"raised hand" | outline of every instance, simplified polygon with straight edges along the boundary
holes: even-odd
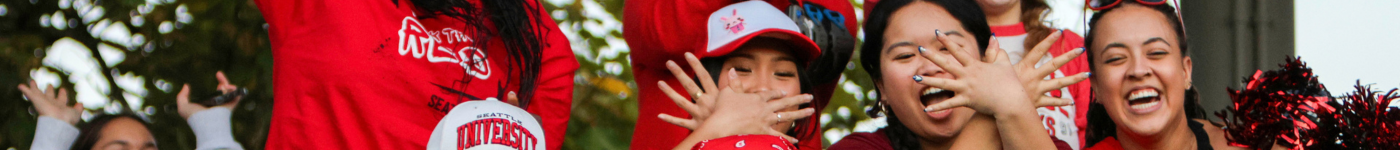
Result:
[[[48,86],[46,90],[40,90],[35,81],[31,80],[28,84],[22,84],[18,85],[18,89],[27,97],[34,106],[39,115],[50,117],[67,122],[70,124],[76,125],[81,115],[82,105],[81,103],[77,103],[71,106],[68,105],[68,92],[66,89],[62,88],[55,90],[53,85]]]
[[[1014,67],[1021,82],[1036,107],[1053,106],[1063,106],[1073,104],[1074,100],[1070,99],[1058,98],[1045,95],[1045,93],[1063,88],[1087,79],[1089,75],[1089,72],[1081,73],[1063,78],[1049,79],[1044,78],[1052,74],[1061,67],[1075,58],[1081,55],[1086,50],[1082,47],[1075,50],[1053,58],[1047,66],[1041,66],[1037,69],[1036,65],[1047,53],[1052,44],[1061,37],[1063,30],[1053,33],[1040,42],[1029,51],[1026,54]],[[994,39],[992,44],[996,44]]]
[[[929,112],[949,109],[957,107],[969,107],[981,113],[994,114],[1006,111],[1021,111],[1022,107],[1005,107],[1009,106],[1025,106],[1025,108],[1033,109],[1031,102],[1026,100],[1026,91],[1017,78],[1016,72],[1003,51],[997,46],[997,42],[994,37],[988,45],[988,52],[993,54],[981,59],[970,55],[977,51],[975,46],[966,46],[952,42],[954,37],[940,36],[935,38],[949,49],[953,59],[948,58],[942,54],[937,54],[932,51],[920,48],[921,55],[955,76],[955,79],[936,78],[917,75],[913,76],[914,81],[927,85],[955,92],[956,95],[944,101],[926,106],[925,111]]]
[[[702,86],[698,86],[688,75],[682,68],[673,61],[667,61],[667,67],[687,91],[691,98],[695,98],[694,102],[686,98],[673,89],[665,81],[658,81],[657,84],[666,95],[681,108],[691,115],[692,119],[687,119],[664,114],[657,115],[661,120],[683,127],[694,130],[710,115],[719,90],[708,72],[700,62],[698,58],[691,53],[687,52],[685,58],[692,69],[700,80]]]
[[[177,95],[177,102],[178,112],[182,117],[187,119],[192,114],[212,108],[201,105],[197,103],[191,103],[189,96],[189,85],[185,84]],[[219,83],[217,89],[224,93],[228,93],[238,89],[237,86],[230,83],[222,71],[218,71],[215,76]],[[236,108],[242,96],[238,96],[228,103],[219,105],[213,107],[226,107],[230,109]]]

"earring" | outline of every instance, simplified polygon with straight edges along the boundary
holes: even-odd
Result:
[[[870,108],[866,111],[867,116],[871,118],[876,118],[883,117],[883,113],[887,113],[885,109],[885,105],[882,100],[877,100],[875,104]]]

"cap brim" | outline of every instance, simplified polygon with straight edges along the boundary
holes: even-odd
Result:
[[[697,54],[697,57],[703,58],[723,56],[728,54],[748,42],[751,38],[775,34],[789,37],[785,38],[777,38],[786,41],[788,45],[793,46],[792,53],[805,60],[804,64],[814,60],[821,54],[821,49],[807,36],[794,31],[775,28],[769,28],[753,32],[740,38],[733,40],[722,46],[711,49],[706,51],[702,54]]]

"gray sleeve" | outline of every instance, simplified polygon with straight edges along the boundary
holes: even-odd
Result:
[[[31,146],[31,150],[69,150],[78,136],[81,131],[71,124],[48,116],[40,116],[37,122],[35,134]]]
[[[187,122],[194,133],[196,137],[196,150],[202,150],[224,149],[237,150],[245,149],[236,141],[232,135],[230,120],[231,110],[225,107],[216,107],[201,111],[191,115],[187,120]]]

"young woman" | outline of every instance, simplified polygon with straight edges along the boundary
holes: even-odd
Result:
[[[55,90],[53,86],[41,91],[36,83],[32,81],[28,84],[20,84],[18,87],[24,95],[32,103],[40,116],[35,131],[35,136],[30,149],[43,150],[57,150],[62,149],[89,150],[158,149],[157,144],[148,124],[139,117],[133,114],[100,115],[95,117],[80,129],[76,126],[79,121],[82,110],[82,103],[77,103],[72,106],[67,106],[68,100],[68,91],[62,88]],[[235,97],[231,102],[217,106],[209,107],[196,103],[191,103],[189,99],[189,86],[185,85],[177,96],[178,114],[187,120],[196,137],[196,149],[204,150],[209,149],[229,149],[240,150],[244,148],[235,141],[231,132],[230,121],[231,110],[237,106],[240,97]],[[220,83],[217,89],[227,93],[239,88],[235,85],[230,84],[222,72],[217,72],[216,77]]]
[[[1045,0],[976,0],[987,16],[987,21],[992,31],[999,41],[999,46],[1007,51],[1013,63],[1018,63],[1027,54],[1027,50],[1034,49],[1039,42],[1054,34],[1059,39],[1049,45],[1049,53],[1054,56],[1061,56],[1083,46],[1083,39],[1077,34],[1071,31],[1055,29],[1042,21],[1044,17],[1051,9]],[[1046,129],[1053,137],[1057,145],[1065,145],[1057,148],[1062,150],[1079,149],[1083,144],[1082,130],[1085,126],[1084,113],[1090,102],[1090,83],[1081,82],[1059,90],[1049,91],[1048,96],[1075,100],[1072,106],[1038,107],[1036,110]],[[1082,58],[1075,59],[1061,67],[1048,77],[1055,78],[1060,78],[1074,75],[1070,73],[1088,72],[1086,61]],[[1042,63],[1049,62],[1052,57],[1048,55],[1040,59],[1027,59]]]
[[[815,109],[803,104],[812,101],[812,95],[808,94],[811,90],[811,83],[806,75],[805,66],[822,52],[813,41],[800,33],[797,25],[776,8],[762,1],[749,1],[728,5],[712,13],[703,29],[708,31],[707,47],[702,51],[684,53],[685,58],[699,80],[693,80],[675,61],[666,61],[667,67],[694,101],[683,96],[664,81],[658,81],[658,87],[692,118],[686,119],[665,114],[658,115],[659,119],[694,131],[672,149],[690,149],[702,141],[736,135],[740,133],[776,135],[795,140],[818,136],[819,126],[808,124],[797,124],[798,119],[815,118]],[[768,96],[754,99],[734,98],[721,98],[722,90],[737,93],[755,93]],[[734,108],[721,106],[739,104],[752,103],[748,106],[770,106],[757,109]],[[819,143],[819,139],[793,142],[806,143]],[[820,144],[813,147],[801,147],[805,149],[820,149]],[[754,113],[733,113],[751,111]]]
[[[1043,80],[1044,76],[1077,54],[1058,57],[1053,61],[1054,67],[1035,67],[1026,63],[1011,65],[992,37],[980,8],[970,1],[952,0],[886,0],[875,4],[865,26],[866,41],[861,50],[862,65],[875,80],[884,112],[888,115],[889,126],[874,133],[858,133],[850,135],[832,145],[832,149],[1034,149],[1054,146],[1035,116],[1034,107],[1042,104],[1067,105],[1069,100],[1043,99],[1040,94],[1050,89],[1057,89],[1084,79],[1083,75],[1063,79]],[[1045,53],[1044,48],[1030,51],[1038,58]]]
[[[1088,149],[1096,150],[1105,149],[1244,149],[1240,147],[1229,146],[1220,128],[1209,123],[1199,105],[1191,84],[1192,61],[1188,54],[1184,32],[1175,10],[1161,1],[1121,0],[1089,4],[1098,12],[1093,15],[1085,45],[1089,46],[1088,58],[1093,75],[1093,84],[1095,99],[1088,113],[1089,119]]]
[[[718,61],[730,52],[708,54],[708,46],[715,45],[708,40],[711,30],[707,22],[724,20],[710,16],[717,14],[724,18],[736,13],[732,11],[718,12],[721,8],[745,1],[730,0],[680,1],[667,0],[653,1],[626,1],[623,30],[630,48],[633,74],[638,84],[638,116],[630,149],[667,149],[675,147],[696,129],[677,126],[654,116],[667,114],[682,118],[697,118],[680,107],[654,83],[661,81],[668,82],[671,88],[685,90],[680,93],[698,91],[681,87],[681,83],[665,64],[672,60],[683,66],[689,66],[683,55],[687,52],[692,52],[699,58],[703,58],[709,75],[690,74],[692,78],[712,77],[707,81],[726,82],[718,79],[723,76]],[[806,72],[799,72],[799,78],[809,84],[810,90],[802,90],[815,97],[813,102],[801,108],[812,107],[819,113],[839,81],[839,74],[854,48],[855,38],[840,38],[840,34],[856,35],[855,31],[842,29],[855,29],[857,22],[850,0],[764,0],[768,6],[778,10],[777,15],[787,14],[787,17],[764,19],[742,14],[749,12],[741,9],[738,13],[747,29],[755,29],[754,21],[796,20],[788,22],[799,27],[793,33],[805,33],[802,38],[812,38],[821,51],[817,59],[794,60],[805,68]],[[799,138],[798,147],[802,149],[821,149],[823,145],[819,119],[803,119],[785,127],[793,128],[788,135]],[[795,58],[817,52],[797,48],[790,44],[781,47],[793,47],[785,54]],[[797,95],[799,91],[787,91],[789,96]],[[798,12],[803,15],[796,19],[790,19]],[[832,55],[844,55],[848,57],[842,58]],[[779,39],[796,39],[797,36]],[[817,64],[841,64],[815,66]],[[839,43],[847,43],[852,45],[843,46]],[[826,72],[820,76],[816,72]]]

